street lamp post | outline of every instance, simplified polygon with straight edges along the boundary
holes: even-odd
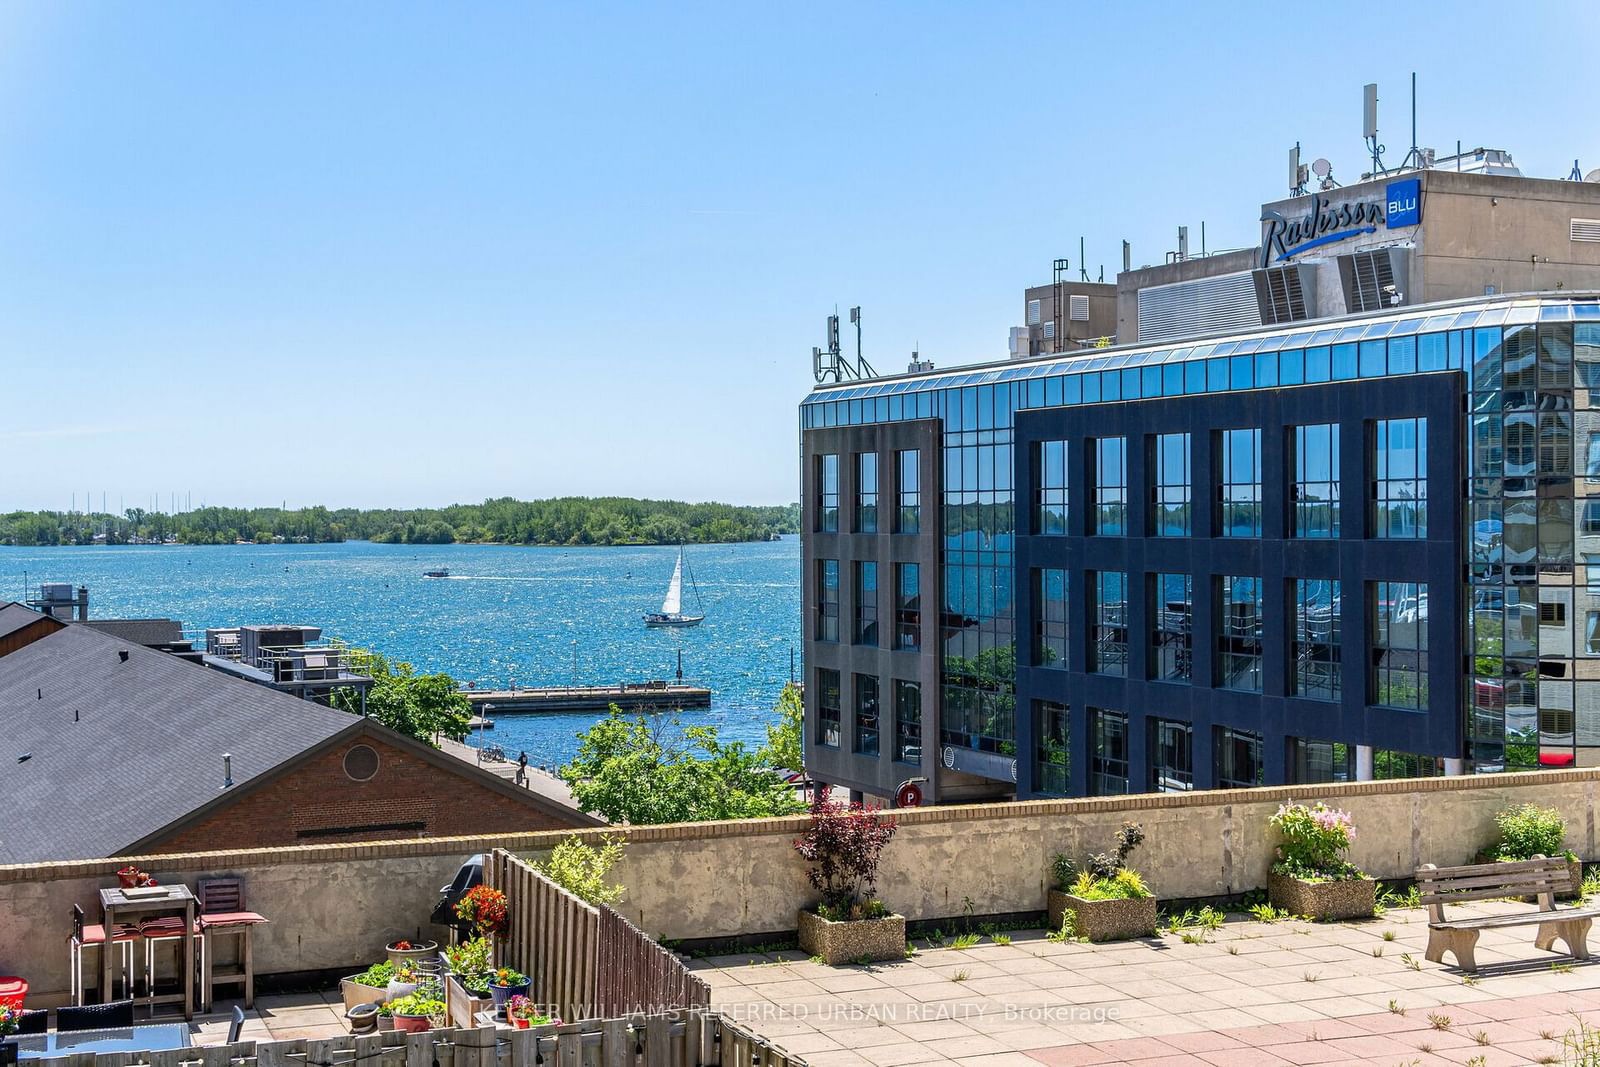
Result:
[[[483,760],[484,734],[486,724],[489,714],[493,708],[493,704],[484,704],[479,715],[479,742],[477,758],[477,764],[481,767]]]

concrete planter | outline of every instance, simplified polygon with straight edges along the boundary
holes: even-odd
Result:
[[[1135,899],[1089,900],[1051,888],[1047,898],[1050,929],[1059,931],[1065,911],[1070,910],[1075,914],[1074,932],[1093,942],[1122,940],[1153,935],[1157,926],[1157,902],[1154,896]]]
[[[1363,878],[1321,882],[1309,882],[1271,872],[1268,887],[1269,901],[1276,907],[1288,911],[1291,915],[1308,917],[1320,921],[1370,917],[1375,913],[1376,883],[1372,878]]]
[[[882,961],[905,958],[906,941],[904,916],[890,915],[883,918],[836,922],[825,919],[809,909],[798,914],[798,939],[801,950],[832,965],[859,960]]]

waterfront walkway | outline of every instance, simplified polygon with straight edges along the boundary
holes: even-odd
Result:
[[[472,764],[515,784],[518,770],[515,753],[508,753],[510,760],[496,760],[485,758],[480,763],[478,747],[440,736],[438,740],[442,752]],[[530,764],[523,784],[529,789],[554,802],[576,809],[577,804],[566,784],[549,772]]]
[[[1500,1065],[1563,1062],[1562,1039],[1584,1020],[1600,1026],[1600,962],[1580,962],[1532,948],[1533,927],[1484,931],[1477,954],[1482,969],[1477,977],[1423,960],[1427,913],[1411,908],[1359,923],[1319,924],[1295,920],[1264,923],[1235,918],[1213,933],[1170,933],[1146,940],[1098,945],[1048,942],[1041,931],[1016,932],[1008,945],[986,938],[969,949],[919,947],[914,957],[885,964],[827,967],[793,951],[711,958],[693,964],[712,986],[712,1003],[815,1067],[898,1067],[911,1064],[958,1064],[962,1067],[1071,1067],[1094,1064],[1220,1064],[1232,1067],[1285,1064]],[[1507,904],[1457,905],[1493,913]]]

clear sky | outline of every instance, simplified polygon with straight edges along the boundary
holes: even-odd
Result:
[[[1214,248],[1255,243],[1260,202],[1286,193],[1286,150],[1297,140],[1350,181],[1362,171],[1361,84],[1377,80],[1389,164],[1409,146],[1409,72],[1418,71],[1420,142],[1506,147],[1527,175],[1555,177],[1600,167],[1600,75],[1594,51],[1597,3],[1170,4],[727,4],[95,3],[13,0],[0,18],[0,509],[67,506],[74,492],[142,506],[173,491],[213,504],[433,505],[497,495],[626,494],[775,504],[796,498],[796,414],[827,312],[864,305],[866,353],[880,370],[901,369],[914,344],[939,365],[1004,356],[1007,328],[1022,320],[1022,291],[1086,238],[1092,273],[1114,273],[1126,237],[1137,264],[1161,261],[1182,222]]]

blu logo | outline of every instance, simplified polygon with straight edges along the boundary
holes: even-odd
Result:
[[[1416,225],[1420,223],[1420,179],[1413,178],[1391,183],[1387,186],[1385,223],[1388,228]]]

